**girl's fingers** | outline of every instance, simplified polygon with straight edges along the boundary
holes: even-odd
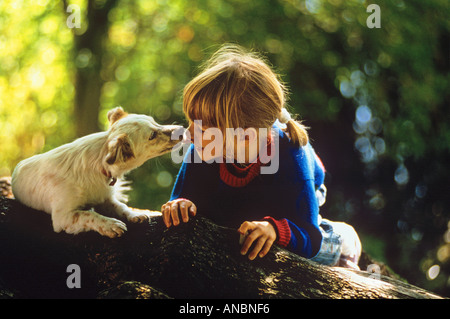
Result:
[[[252,245],[255,240],[259,237],[260,237],[260,233],[258,230],[254,230],[247,236],[241,248],[241,254],[243,255],[247,254],[248,251]]]
[[[259,238],[256,243],[253,250],[251,252],[248,257],[250,260],[254,260],[258,255],[261,250],[266,242],[267,238],[265,237],[259,237]]]
[[[239,233],[243,235],[247,233],[249,231],[255,227],[251,226],[254,225],[250,222],[246,221],[243,223],[242,223],[238,230]]]
[[[179,225],[180,221],[179,222],[178,211],[178,204],[179,203],[175,202],[170,205],[170,213],[173,223],[174,227],[175,226]]]
[[[172,225],[171,221],[170,210],[170,206],[168,205],[163,205],[163,207],[161,211],[163,215],[163,220],[167,228],[168,228]]]
[[[274,240],[270,239],[268,239],[265,243],[263,248],[259,254],[260,259],[261,258],[265,256],[269,251],[274,242]]]
[[[251,247],[254,246],[248,256],[249,260],[254,260],[258,256],[262,258],[268,253],[275,240],[272,236],[268,235],[265,228],[258,227],[258,223],[245,221],[247,222],[242,223],[238,230],[241,235],[240,242],[243,242],[240,253],[243,255],[247,254]]]
[[[180,201],[179,204],[181,216],[182,219],[185,223],[189,221],[188,210],[189,203],[185,201]]]
[[[195,216],[197,211],[197,209],[194,203],[190,202],[191,204],[190,208],[189,209],[189,213],[192,215],[190,216]]]
[[[161,212],[163,216],[163,220],[165,224],[168,228],[173,225],[176,226],[180,224],[180,218],[179,213],[183,222],[189,222],[189,215],[194,216],[196,215],[197,209],[193,203],[188,200],[174,200],[174,201],[163,204],[161,208]]]

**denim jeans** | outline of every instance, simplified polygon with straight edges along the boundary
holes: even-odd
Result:
[[[341,255],[342,247],[342,240],[341,236],[333,231],[333,227],[331,223],[323,218],[319,226],[323,237],[321,247],[318,254],[314,257],[310,259],[321,264],[333,266],[337,264]]]

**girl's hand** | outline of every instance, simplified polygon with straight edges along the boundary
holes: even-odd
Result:
[[[181,219],[185,223],[189,221],[189,215],[194,216],[196,215],[197,209],[194,203],[189,200],[183,198],[179,198],[168,202],[161,207],[161,212],[163,216],[163,220],[167,228],[173,225],[176,226],[180,224],[179,214],[181,215]]]
[[[242,255],[246,254],[254,242],[256,241],[255,245],[253,249],[248,256],[249,260],[254,260],[258,256],[261,258],[265,256],[269,251],[271,247],[275,241],[277,236],[276,232],[274,228],[269,222],[263,221],[257,221],[251,222],[247,221],[242,223],[238,231],[241,235],[247,236],[246,237],[240,251]]]

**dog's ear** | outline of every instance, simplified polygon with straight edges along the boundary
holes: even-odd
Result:
[[[108,164],[111,165],[121,162],[125,162],[129,159],[135,157],[132,144],[129,138],[126,134],[122,134],[115,137],[108,142],[108,152],[105,159]]]
[[[114,124],[115,122],[124,117],[128,115],[128,113],[124,111],[122,107],[117,107],[113,109],[109,111],[108,110],[107,116],[108,120],[110,123],[110,125]]]

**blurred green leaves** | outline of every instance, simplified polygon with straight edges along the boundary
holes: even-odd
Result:
[[[30,156],[43,150],[48,139],[54,145],[65,142],[73,136],[72,129],[73,125],[67,115],[71,110],[71,104],[74,94],[74,90],[71,80],[71,70],[67,66],[71,57],[70,52],[72,41],[71,33],[65,26],[65,19],[61,4],[50,1],[37,1],[28,3],[20,1],[1,1],[0,6],[0,137],[1,142],[0,163],[0,174],[10,174],[11,170],[19,159]]]

